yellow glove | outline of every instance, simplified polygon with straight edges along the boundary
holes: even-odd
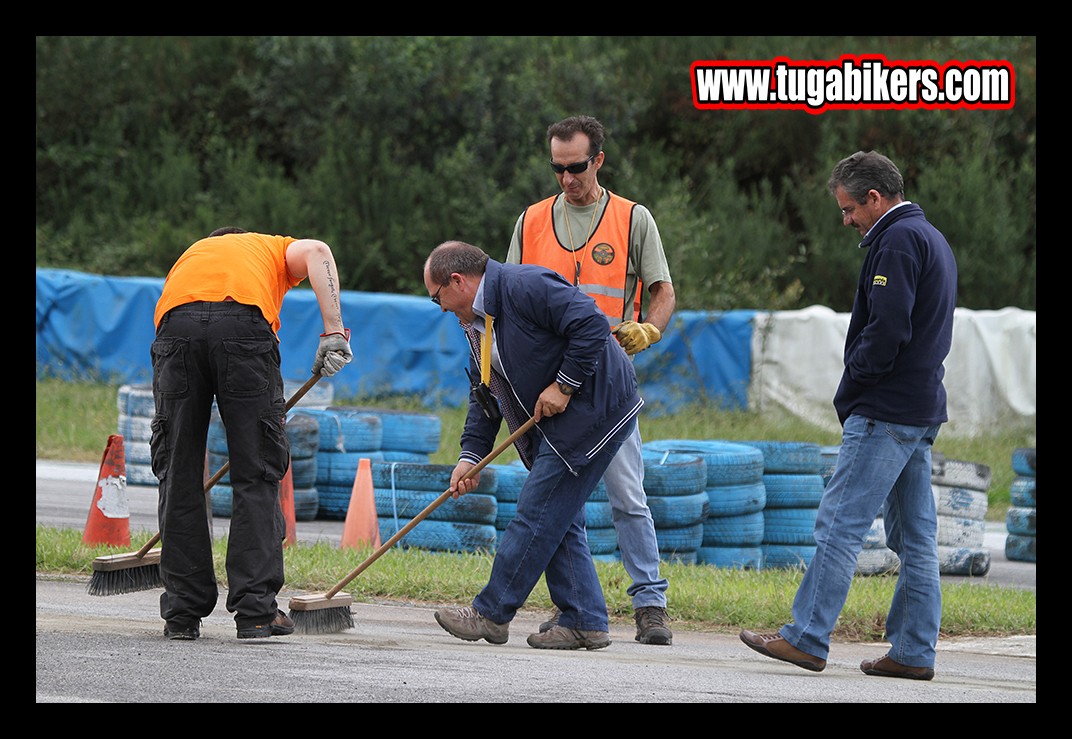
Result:
[[[615,336],[627,354],[632,355],[644,350],[661,339],[661,331],[651,323],[638,323],[634,321],[624,321],[612,330]]]

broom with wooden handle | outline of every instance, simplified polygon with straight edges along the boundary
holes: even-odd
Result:
[[[99,596],[117,595],[154,589],[163,586],[159,565],[161,548],[152,549],[162,538],[158,531],[137,552],[97,557],[93,562],[93,573],[87,586],[87,594]],[[299,388],[285,404],[284,412],[288,411],[323,377],[318,373],[313,375]],[[230,466],[229,460],[205,483],[204,490],[206,494],[225,476]]]
[[[350,608],[354,601],[350,594],[339,592],[399,541],[452,495],[449,487],[338,583],[326,592],[294,597],[289,600],[290,611],[289,616],[294,623],[297,631],[308,634],[322,634],[339,632],[354,626],[353,616]],[[461,480],[472,478],[535,425],[535,418],[531,417],[503,442],[466,473]]]

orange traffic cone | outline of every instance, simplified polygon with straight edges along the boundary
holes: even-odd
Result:
[[[82,542],[88,545],[130,546],[129,508],[126,492],[125,455],[122,435],[110,435],[104,452],[93,499],[89,512]]]
[[[371,471],[371,461],[367,458],[360,458],[345,521],[341,544],[341,548],[359,548],[365,546],[379,548],[381,544]]]
[[[286,524],[286,533],[283,545],[287,547],[297,544],[296,529],[296,514],[295,509],[292,466],[288,465],[288,469],[280,483],[280,502]]]

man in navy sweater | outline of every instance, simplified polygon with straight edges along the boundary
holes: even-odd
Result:
[[[901,569],[885,627],[891,649],[881,658],[862,661],[861,670],[868,675],[923,680],[932,680],[941,613],[936,506],[931,487],[931,449],[941,425],[947,420],[943,362],[950,351],[957,291],[957,265],[950,246],[917,205],[905,200],[903,178],[893,162],[877,152],[858,152],[836,164],[827,186],[839,205],[844,225],[855,228],[864,238],[859,247],[865,250],[845,345],[843,375],[833,403],[844,431],[836,467],[819,506],[815,528],[816,552],[802,580],[792,605],[793,620],[773,635],[742,631],[739,638],[758,653],[817,672],[825,669],[830,636],[846,599],[866,533],[881,510],[889,547],[898,554]]]

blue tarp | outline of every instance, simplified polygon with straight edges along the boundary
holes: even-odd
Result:
[[[152,317],[164,281],[160,278],[123,278],[39,268],[37,272],[36,376],[75,380],[98,380],[122,384],[151,381],[150,347],[154,333]],[[336,398],[372,398],[396,395],[417,395],[429,406],[462,404],[467,396],[467,343],[454,315],[443,312],[424,297],[343,290],[341,300],[344,319],[350,329],[355,361],[330,380]],[[636,367],[642,394],[651,413],[671,412],[684,404],[705,403],[728,409],[746,409],[752,359],[753,310],[724,312],[678,311],[659,345],[636,356]],[[323,325],[313,292],[304,286],[289,291],[281,308],[280,348],[284,378],[302,381],[307,379]]]

